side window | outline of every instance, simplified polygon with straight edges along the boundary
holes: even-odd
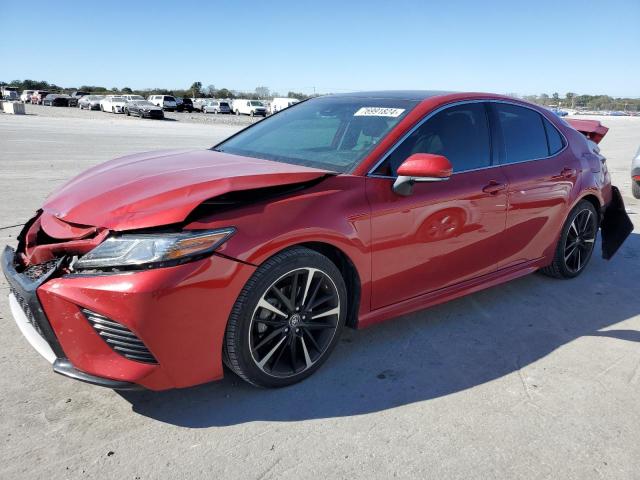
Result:
[[[531,109],[510,104],[494,103],[493,105],[502,133],[506,158],[504,163],[508,164],[548,157],[549,153],[546,134],[543,122],[543,116]]]
[[[550,121],[543,119],[548,141],[549,155],[554,155],[560,151],[564,147],[564,143],[561,135],[558,131],[557,128],[552,125]]]
[[[379,175],[396,176],[398,167],[411,155],[417,153],[432,153],[446,156],[452,164],[454,173],[491,166],[491,154],[489,130],[486,110],[483,103],[469,103],[448,108],[436,114],[419,127],[397,147],[377,169],[374,173]]]

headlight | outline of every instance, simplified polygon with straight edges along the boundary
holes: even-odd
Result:
[[[129,269],[143,266],[147,268],[158,267],[181,263],[191,258],[212,252],[224,243],[236,230],[232,228],[225,229],[159,234],[127,234],[109,237],[105,241],[76,261],[73,266],[75,270],[98,269],[112,269],[116,268]]]

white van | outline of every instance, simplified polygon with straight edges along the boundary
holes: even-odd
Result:
[[[274,98],[270,105],[270,113],[273,114],[277,112],[287,108],[299,102],[299,100],[294,98]]]
[[[267,110],[265,106],[262,102],[258,100],[240,99],[233,99],[233,112],[237,115],[244,114],[252,116],[260,115],[261,116],[266,116]]]
[[[167,111],[175,111],[177,107],[177,103],[175,97],[170,95],[152,95],[148,97],[148,101],[149,101],[155,105],[160,107]]]

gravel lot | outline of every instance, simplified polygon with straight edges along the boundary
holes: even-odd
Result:
[[[119,393],[75,382],[53,374],[49,365],[28,345],[14,325],[6,301],[7,283],[0,279],[0,355],[2,408],[0,412],[0,478],[88,478],[147,479],[170,478],[457,478],[544,479],[639,478],[640,464],[640,303],[635,282],[640,265],[640,236],[637,229],[610,263],[596,256],[581,278],[561,282],[537,274],[363,331],[347,331],[327,365],[304,383],[282,390],[256,390],[229,374],[223,381],[190,389],[162,392]],[[41,204],[46,194],[71,176],[99,162],[128,152],[189,146],[206,147],[239,129],[235,118],[192,120],[202,114],[175,114],[177,121],[140,120],[96,112],[28,106],[26,116],[0,115],[0,243],[13,243],[19,227]],[[601,120],[612,129],[602,144],[616,183],[622,187],[630,211],[638,211],[638,203],[630,198],[629,163],[640,142],[640,118],[610,117]]]

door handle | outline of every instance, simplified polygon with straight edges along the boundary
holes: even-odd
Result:
[[[502,190],[506,189],[506,184],[500,183],[496,181],[492,180],[487,185],[482,188],[483,192],[493,194],[495,194]]]
[[[576,174],[577,173],[576,169],[566,167],[560,172],[560,176],[563,178],[568,178],[566,179],[573,178]]]

